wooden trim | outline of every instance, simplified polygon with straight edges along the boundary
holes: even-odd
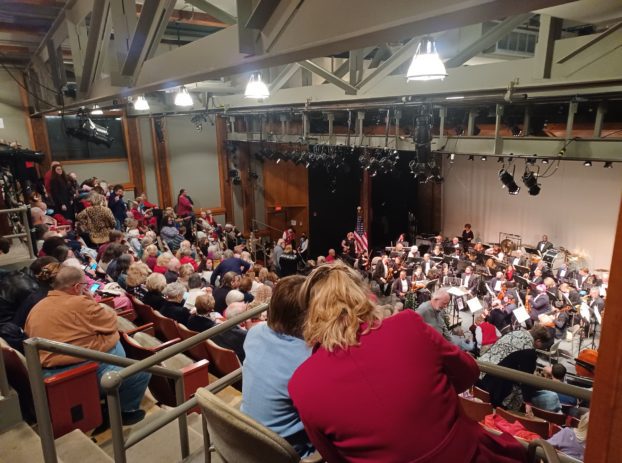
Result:
[[[242,185],[242,202],[243,216],[242,233],[248,233],[251,229],[251,222],[254,216],[254,211],[255,207],[253,195],[253,190],[249,175],[250,169],[250,152],[248,143],[242,143],[238,145],[238,155],[240,176]]]
[[[156,175],[159,203],[161,208],[173,206],[173,202],[171,181],[168,156],[168,147],[164,130],[163,117],[151,117],[153,153]],[[161,125],[161,129],[165,138],[162,143],[158,142],[156,134],[156,125],[159,121]]]
[[[74,160],[58,160],[63,165],[67,165],[88,164],[92,164],[120,162],[128,162],[128,159],[123,157],[119,158],[114,158],[96,159]]]
[[[618,463],[620,459],[620,437],[622,433],[622,376],[621,372],[622,368],[622,319],[619,315],[619,309],[622,305],[622,269],[619,264],[622,260],[622,203],[621,203],[617,226],[606,304],[598,353],[598,359],[592,400],[586,452],[584,461],[592,463]]]
[[[232,207],[233,201],[231,184],[229,180],[228,171],[228,157],[225,142],[227,138],[227,128],[225,119],[219,115],[216,119],[216,137],[219,173],[221,201],[221,206],[225,211],[225,222],[232,223],[234,215]]]
[[[142,160],[142,150],[140,133],[137,118],[128,118],[124,111],[123,122],[124,136],[126,147],[126,151],[128,155],[128,164],[130,176],[130,180],[136,185],[136,189],[138,194],[144,193],[146,188],[145,173],[144,166]]]
[[[30,116],[29,105],[29,101],[27,93],[25,89],[24,80],[20,75],[21,84],[23,85],[18,85],[23,112],[25,123],[27,129],[29,141],[29,147],[34,148],[35,144],[35,140]]]
[[[212,211],[212,215],[221,215],[226,213],[225,209],[221,207],[201,207],[199,208],[193,208],[195,214],[199,215],[202,211],[206,211],[210,210]]]
[[[44,160],[41,166],[43,172],[47,171],[52,161],[46,122],[45,117],[41,116],[42,117],[31,117],[31,123],[33,128],[34,144],[34,149],[43,152],[44,156]]]

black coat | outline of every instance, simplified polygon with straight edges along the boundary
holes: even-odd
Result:
[[[182,304],[170,301],[165,301],[162,305],[160,311],[161,314],[176,321],[185,325],[187,325],[190,313]]]
[[[235,352],[241,362],[245,360],[245,355],[243,345],[247,332],[239,327],[234,327],[223,333],[217,335],[211,338],[215,343],[221,347],[232,350]],[[191,315],[188,321],[187,327],[192,330],[198,332],[203,332],[217,325],[216,323],[210,319],[210,318],[198,315]]]

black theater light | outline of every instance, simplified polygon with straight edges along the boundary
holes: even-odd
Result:
[[[516,183],[513,175],[506,170],[502,168],[499,172],[499,178],[503,185],[503,187],[508,189],[509,194],[513,195],[517,195],[520,191],[520,187]]]
[[[528,189],[529,194],[533,196],[537,196],[540,192],[541,188],[537,181],[537,174],[534,172],[526,170],[523,176],[522,180],[524,184]]]

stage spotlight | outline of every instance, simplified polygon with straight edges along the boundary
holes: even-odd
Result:
[[[542,159],[542,164],[546,164],[545,165],[549,163],[549,160],[547,159]]]
[[[512,174],[510,174],[506,169],[501,169],[499,172],[499,177],[504,187],[508,189],[509,194],[513,195],[517,195],[520,191],[520,187],[516,183]]]
[[[453,164],[455,160],[455,155],[456,154],[452,153],[448,155],[448,159],[450,164]]]
[[[481,160],[483,161],[487,161],[487,156],[481,156]]]
[[[503,157],[499,157],[497,162],[500,163],[504,163],[504,159]]]
[[[604,168],[612,168],[613,166],[612,167],[612,162],[605,162],[604,164]]]
[[[511,132],[514,137],[517,137],[521,135],[522,134],[522,130],[516,125],[515,125],[511,127]]]
[[[468,158],[469,161],[474,161],[474,156],[472,155],[471,154]]]
[[[586,161],[585,161],[583,165],[586,167],[590,167],[592,166],[592,162],[588,160]]]
[[[529,195],[535,196],[539,194],[541,190],[540,186],[537,182],[537,177],[536,173],[526,170],[522,178],[523,183],[528,189]]]

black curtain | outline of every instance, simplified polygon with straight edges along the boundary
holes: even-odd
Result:
[[[382,249],[389,245],[391,241],[395,242],[400,234],[404,233],[409,242],[413,242],[415,230],[411,218],[409,221],[409,212],[415,212],[417,204],[417,183],[410,171],[408,164],[413,157],[401,152],[400,158],[392,172],[388,174],[378,173],[372,180],[372,198],[371,247],[376,250]]]
[[[356,209],[359,204],[362,174],[356,156],[346,156],[345,165],[337,172],[328,172],[322,167],[310,167],[309,172],[309,234],[310,258],[314,259],[319,255],[327,255],[328,249],[334,248],[339,255],[341,251],[340,243],[347,233],[354,230],[356,222]]]

